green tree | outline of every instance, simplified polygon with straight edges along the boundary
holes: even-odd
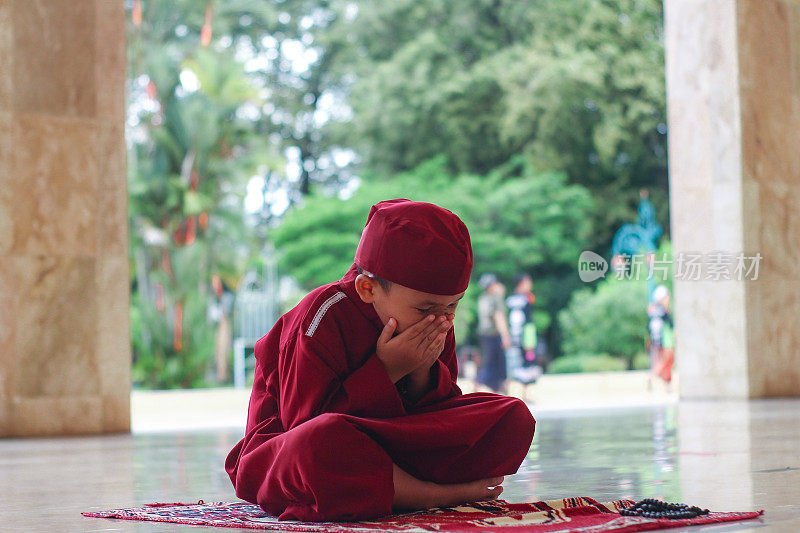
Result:
[[[450,207],[468,221],[476,248],[476,272],[496,270],[507,282],[517,269],[533,274],[539,310],[554,318],[580,283],[574,271],[578,253],[587,248],[604,254],[618,225],[634,217],[638,188],[647,187],[663,225],[667,227],[662,21],[660,0],[578,0],[566,3],[495,0],[369,2],[337,0],[131,0],[130,71],[131,207],[133,250],[136,262],[135,305],[153,305],[172,328],[171,340],[186,317],[201,317],[209,276],[220,275],[233,287],[245,265],[267,246],[286,206],[299,205],[273,237],[285,249],[283,266],[307,286],[336,279],[349,263],[370,204],[389,197],[424,199]],[[245,223],[241,207],[247,181],[256,174],[262,178],[264,203],[255,228]],[[196,246],[198,277],[176,275],[177,253]],[[154,349],[146,329],[157,330],[152,313],[138,312],[143,352]],[[190,340],[163,357],[179,359],[201,342]],[[359,172],[361,187],[351,199],[328,202],[321,197],[352,195]],[[551,345],[560,343],[560,321],[552,320]]]
[[[139,10],[141,23],[132,25],[130,46],[132,70],[138,74],[147,70],[142,64],[145,58],[163,54],[184,58],[200,45],[214,49],[244,68],[248,81],[258,92],[259,100],[241,108],[240,113],[256,123],[256,131],[287,159],[288,165],[273,165],[260,172],[264,180],[263,193],[268,205],[260,213],[262,223],[269,224],[285,210],[284,199],[291,205],[309,193],[314,185],[321,185],[324,192],[331,193],[347,185],[352,175],[351,161],[356,157],[348,145],[341,146],[332,140],[325,126],[330,120],[345,119],[351,114],[341,85],[347,81],[331,72],[336,57],[353,45],[336,29],[346,4],[334,9],[330,0],[290,0],[254,2],[250,0],[135,0],[132,7]]]
[[[215,333],[213,325],[208,323],[207,310],[212,276],[219,276],[234,287],[256,245],[254,235],[244,221],[243,199],[247,182],[259,167],[276,164],[275,152],[256,133],[256,122],[248,117],[247,108],[259,103],[258,91],[230,49],[212,46],[206,27],[209,22],[208,7],[196,2],[154,2],[134,3],[131,26],[129,111],[130,137],[133,143],[129,167],[129,180],[132,254],[135,264],[133,305],[134,377],[138,383],[152,387],[196,386],[203,383],[210,372]]]
[[[343,80],[331,70],[342,50],[354,47],[337,30],[347,4],[336,8],[330,0],[290,0],[254,2],[250,0],[217,0],[208,4],[214,6],[214,30],[231,39],[230,44],[245,61],[248,73],[265,97],[263,105],[250,110],[258,122],[257,131],[287,155],[296,174],[281,170],[268,170],[265,174],[265,193],[281,189],[288,192],[288,199],[291,205],[309,194],[315,186],[320,186],[324,192],[331,193],[346,185],[352,176],[351,160],[355,157],[348,145],[342,146],[332,139],[325,125],[331,120],[347,120],[351,111],[344,101]],[[270,219],[270,212],[264,212],[265,219]]]
[[[134,383],[147,388],[189,388],[207,385],[209,373],[214,354],[215,330],[207,321],[208,290],[203,289],[208,283],[206,270],[196,268],[206,260],[207,249],[200,241],[188,246],[176,247],[169,251],[170,263],[173,276],[154,269],[148,275],[156,293],[153,297],[140,288],[132,294],[131,320],[134,363],[132,371]],[[180,344],[176,346],[176,335],[180,335]]]
[[[564,357],[577,357],[597,355],[607,355],[624,359],[628,368],[633,368],[633,360],[636,354],[644,351],[644,343],[647,327],[646,302],[646,284],[642,281],[621,281],[612,277],[599,284],[596,290],[588,288],[574,292],[568,307],[559,313],[559,320],[564,333],[563,347]]]
[[[351,52],[339,55],[346,63],[338,67],[354,79],[348,94],[353,116],[339,131],[340,138],[363,155],[367,168],[390,175],[410,169],[439,154],[445,154],[451,171],[484,175],[519,154],[528,154],[539,168],[566,171],[570,182],[585,185],[597,200],[591,217],[595,232],[592,247],[604,252],[616,228],[634,213],[639,188],[648,187],[662,223],[668,228],[665,92],[661,2],[657,0],[580,0],[572,2],[517,2],[510,0],[465,0],[461,2],[401,0],[390,2],[356,2],[358,16],[335,27],[355,44]]]

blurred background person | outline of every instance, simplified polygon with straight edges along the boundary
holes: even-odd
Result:
[[[498,279],[496,275],[491,273],[486,273],[481,276],[479,283],[483,293],[478,297],[477,310],[477,329],[481,347],[481,357],[477,375],[477,383],[495,392],[504,392],[504,383],[507,377],[505,351],[511,344],[506,317],[506,312],[504,303],[505,287]]]
[[[670,294],[668,288],[664,285],[659,285],[653,290],[651,302],[648,306],[648,325],[650,340],[650,346],[649,350],[651,373],[648,385],[651,389],[655,377],[662,379],[668,386],[671,382],[674,359],[674,346],[673,323],[670,311]]]
[[[508,325],[510,341],[510,347],[506,350],[507,370],[508,378],[524,385],[534,383],[542,373],[542,368],[536,359],[537,333],[533,318],[533,305],[535,301],[535,296],[532,291],[533,286],[531,277],[525,273],[518,273],[514,279],[514,291],[506,300],[506,305],[508,309]]]

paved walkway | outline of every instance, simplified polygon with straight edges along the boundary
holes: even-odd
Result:
[[[677,402],[677,380],[673,381],[670,391],[660,383],[655,383],[652,391],[648,389],[648,372],[642,371],[579,374],[550,374],[542,376],[536,384],[525,387],[515,383],[510,386],[509,394],[525,399],[534,414],[549,412],[670,404]],[[135,433],[147,432],[178,431],[233,427],[244,427],[250,389],[216,388],[211,389],[164,391],[133,391],[132,396],[132,428]],[[459,384],[465,393],[476,391],[475,383],[470,378],[473,369],[467,368],[467,378],[459,379]]]

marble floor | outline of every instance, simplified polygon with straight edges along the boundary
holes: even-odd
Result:
[[[721,510],[767,510],[761,520],[673,530],[677,532],[772,531],[800,532],[800,399],[744,402],[692,402],[624,408],[612,407],[582,410],[534,412],[538,422],[533,445],[519,472],[507,478],[503,498],[514,503],[586,495],[605,501],[613,499],[655,497]],[[227,452],[240,437],[241,429],[226,428],[63,439],[0,439],[0,531],[48,532],[163,531],[213,531],[209,528],[81,517],[80,511],[135,506],[153,502],[234,500],[231,486],[221,466]]]

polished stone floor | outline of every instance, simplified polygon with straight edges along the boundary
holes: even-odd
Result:
[[[548,410],[540,414],[532,407],[538,422],[533,445],[518,474],[506,478],[504,500],[519,502],[585,495],[602,500],[655,497],[721,510],[766,509],[766,514],[761,520],[669,531],[773,531],[800,532],[800,399],[744,402],[698,402],[636,407],[562,411]],[[0,440],[0,531],[94,532],[109,531],[200,531],[213,529],[189,526],[83,518],[80,511],[135,506],[153,502],[234,500],[234,495],[221,465],[227,452],[240,437],[241,430],[226,428],[81,438]]]

